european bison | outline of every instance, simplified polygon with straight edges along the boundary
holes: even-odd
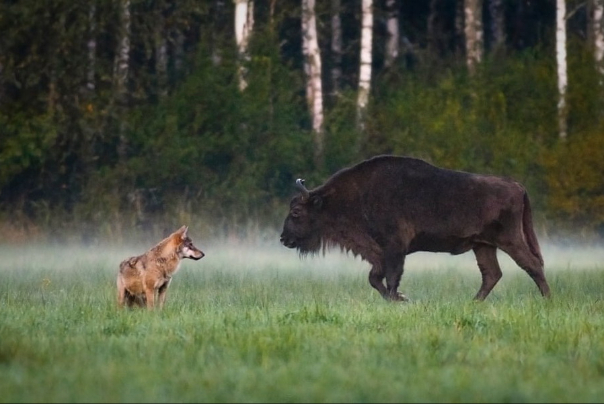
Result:
[[[319,187],[308,191],[304,185],[304,180],[298,179],[295,184],[300,193],[291,200],[289,213],[285,219],[280,241],[285,247],[297,249],[301,255],[318,252],[334,246],[360,256],[372,265],[369,275],[369,282],[386,300],[408,300],[397,291],[402,274],[406,255],[419,251],[446,252],[455,255],[473,250],[482,276],[482,284],[474,299],[484,300],[502,276],[496,253],[498,248],[504,251],[533,279],[543,296],[549,297],[550,290],[544,274],[544,263],[533,227],[530,203],[526,189],[516,181],[498,176],[477,174],[440,168],[416,158],[386,155],[371,158],[351,167],[340,170]]]

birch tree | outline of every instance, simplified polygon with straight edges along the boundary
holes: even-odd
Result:
[[[604,86],[604,28],[603,24],[604,14],[604,0],[593,0],[593,10],[592,27],[593,31],[592,35],[593,39],[593,45],[594,57],[596,68],[599,74],[599,80],[600,86]]]
[[[373,0],[362,0],[362,22],[361,37],[360,60],[360,66],[358,92],[357,105],[357,125],[362,137],[365,130],[366,111],[368,103],[371,84],[372,62],[373,19]],[[359,138],[359,148],[362,147],[362,140]]]
[[[174,9],[172,20],[174,22],[168,27],[172,53],[173,69],[176,77],[180,77],[184,73],[185,45],[185,36],[184,32],[187,28],[189,24],[188,20],[190,14],[188,9],[180,5]]]
[[[387,68],[391,67],[398,57],[399,53],[399,17],[398,4],[397,0],[386,0],[386,25],[387,37],[386,41],[385,66]]]
[[[482,0],[464,0],[464,21],[465,27],[464,27],[466,47],[466,62],[468,70],[471,76],[475,73],[477,65],[481,62],[483,55],[483,39],[482,16]]]
[[[157,14],[156,19],[155,40],[155,68],[157,80],[157,93],[160,98],[164,98],[168,93],[168,82],[167,78],[168,72],[167,73],[168,65],[168,42],[166,34],[164,10],[165,6],[164,1],[158,1],[155,10]]]
[[[556,52],[557,68],[558,90],[558,122],[559,138],[564,140],[567,136],[567,86],[568,80],[567,76],[566,45],[566,7],[565,0],[557,0],[556,15]]]
[[[306,83],[307,99],[312,119],[315,164],[320,167],[323,162],[324,137],[323,130],[323,100],[321,76],[321,57],[318,42],[315,8],[315,0],[303,0],[302,5],[302,32],[304,60],[304,70],[306,74]]]
[[[331,73],[333,93],[335,95],[339,94],[340,88],[340,82],[342,74],[342,69],[341,65],[342,61],[342,36],[341,15],[340,17],[341,0],[331,0],[331,48],[332,66]]]
[[[5,84],[3,65],[1,61],[0,62],[0,106],[5,102],[4,91],[4,82]]]
[[[464,17],[464,0],[456,0],[455,15],[454,23],[455,37],[455,52],[459,54],[463,54],[465,48]]]
[[[96,6],[93,2],[89,7],[88,24],[88,28],[89,28],[87,45],[88,55],[88,59],[86,88],[89,94],[94,93],[96,86],[95,78],[96,60],[96,49],[97,45],[96,36]]]
[[[129,65],[131,26],[130,0],[118,0],[119,10],[118,43],[114,63],[114,98],[118,106],[119,133],[118,144],[117,148],[118,156],[121,162],[125,161],[127,144],[126,133],[126,124],[123,118],[124,110],[126,108],[128,100],[128,90],[127,86],[129,74]]]
[[[430,55],[434,55],[438,54],[437,37],[437,29],[436,24],[438,12],[438,6],[439,0],[430,0],[429,5],[429,12],[427,20],[427,48]]]
[[[491,37],[491,50],[496,52],[504,47],[505,43],[505,18],[503,6],[503,0],[489,0],[489,12],[491,19],[490,27]]]
[[[248,48],[249,42],[253,29],[254,20],[253,16],[254,12],[254,4],[253,0],[235,0],[235,32],[239,58],[239,65],[238,69],[239,79],[239,88],[242,92],[248,85],[246,77],[246,73],[247,71],[244,65],[249,59]]]
[[[225,13],[225,0],[213,0],[211,12],[213,16],[212,29],[210,34],[212,37],[212,60],[215,66],[219,66],[222,60],[222,51],[220,43],[220,36],[222,32],[221,28],[225,26],[226,24],[223,17]]]

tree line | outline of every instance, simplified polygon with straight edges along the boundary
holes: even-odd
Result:
[[[311,188],[339,169],[376,154],[391,153],[416,156],[449,168],[508,175],[525,183],[532,194],[541,232],[569,229],[604,233],[604,137],[602,133],[602,92],[604,69],[604,1],[450,0],[411,1],[405,0],[277,0],[107,0],[67,1],[4,0],[0,5],[0,218],[4,229],[19,229],[19,234],[76,231],[89,238],[120,237],[131,229],[158,233],[187,221],[227,234],[238,234],[280,224],[295,178],[304,177]]]

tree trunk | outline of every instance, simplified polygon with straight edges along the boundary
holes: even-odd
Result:
[[[559,138],[562,139],[566,139],[567,135],[567,105],[566,101],[567,84],[568,80],[567,75],[566,46],[566,9],[565,0],[557,0],[556,21],[556,50],[557,70],[559,99],[558,100],[558,116]]]
[[[386,28],[387,34],[385,60],[384,62],[386,69],[392,66],[398,57],[399,53],[399,17],[398,4],[397,0],[386,0]]]
[[[118,122],[119,120],[117,153],[120,162],[124,162],[126,158],[127,145],[126,130],[126,122],[124,118],[124,114],[128,101],[128,90],[127,86],[129,74],[130,34],[131,19],[130,8],[130,0],[118,0],[119,8],[119,25],[118,44],[116,52],[114,67],[114,95],[118,110]]]
[[[505,16],[503,6],[503,0],[489,0],[489,11],[491,18],[491,52],[498,52],[504,49],[505,41]]]
[[[183,33],[181,28],[175,27],[172,35],[174,39],[173,52],[174,67],[174,71],[178,77],[183,74],[185,53],[184,48],[185,40],[185,36]]]
[[[0,62],[0,108],[5,101],[4,88],[5,79],[4,76],[3,65],[1,61]]]
[[[464,53],[465,47],[464,18],[464,0],[456,0],[455,17],[454,23],[455,31],[455,52],[457,55],[461,55]]]
[[[604,86],[604,27],[603,23],[604,15],[604,0],[593,0],[593,16],[592,20],[593,34],[592,32],[593,40],[594,59],[597,70],[599,74],[599,80],[600,86]]]
[[[430,56],[438,54],[437,37],[436,29],[437,31],[436,23],[438,11],[437,6],[438,0],[430,0],[429,7],[429,14],[427,20],[427,46]]]
[[[253,0],[236,0],[235,13],[235,32],[238,50],[239,60],[239,66],[238,70],[239,78],[239,88],[242,92],[248,85],[246,77],[247,70],[243,65],[249,60],[248,49],[249,41],[253,28],[254,19],[253,18]]]
[[[213,37],[211,43],[212,50],[211,51],[211,57],[213,62],[215,66],[219,66],[221,64],[223,51],[221,47],[220,40],[223,33],[221,28],[226,25],[226,21],[224,21],[225,7],[225,0],[213,0],[213,6],[211,10],[211,13],[213,17],[212,28],[210,34]]]
[[[360,134],[358,148],[359,152],[363,146],[366,126],[366,111],[368,103],[371,84],[372,62],[373,17],[373,0],[362,0],[362,23],[361,38],[360,61],[359,83],[357,105],[357,124]]]
[[[334,95],[338,95],[340,90],[340,82],[342,74],[342,69],[341,65],[342,61],[342,30],[340,12],[341,4],[341,0],[331,0],[331,40],[332,66],[331,73],[333,93]]]
[[[302,26],[303,48],[305,63],[305,70],[307,77],[307,98],[311,111],[313,132],[314,148],[314,159],[316,167],[322,167],[323,163],[324,146],[323,119],[323,100],[321,74],[321,57],[318,42],[318,36],[316,24],[315,5],[315,0],[303,0],[302,7]]]
[[[96,86],[95,76],[96,62],[96,48],[97,44],[96,37],[96,5],[91,3],[89,10],[89,16],[88,20],[89,24],[88,43],[87,41],[88,55],[87,78],[86,88],[89,94],[90,95],[94,93]]]
[[[163,1],[158,1],[156,10],[157,16],[155,34],[155,68],[157,80],[157,93],[159,98],[164,98],[168,95],[167,69],[168,65],[167,42],[164,11],[165,5]]]
[[[465,31],[466,51],[466,62],[469,74],[472,75],[475,73],[477,65],[481,62],[482,58],[483,50],[482,12],[482,0],[464,0]]]

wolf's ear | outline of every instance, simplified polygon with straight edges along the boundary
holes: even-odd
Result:
[[[176,232],[182,237],[180,238],[185,239],[187,235],[188,227],[189,226],[184,225]]]

